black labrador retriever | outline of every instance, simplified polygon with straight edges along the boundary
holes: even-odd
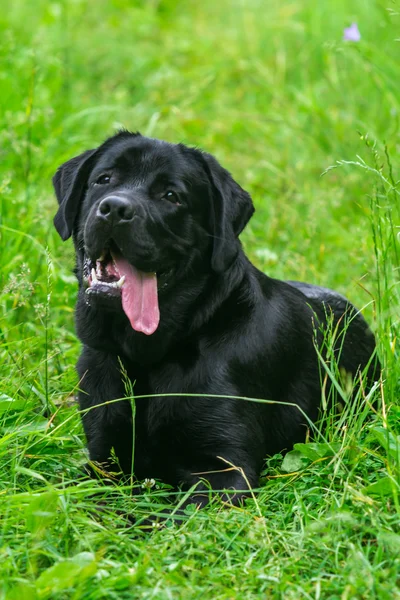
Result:
[[[215,490],[234,490],[233,501],[239,501],[257,483],[264,459],[305,439],[308,423],[318,418],[324,369],[316,349],[322,349],[328,327],[335,333],[334,351],[340,368],[355,379],[363,369],[370,385],[377,369],[374,337],[360,313],[343,297],[333,291],[303,283],[275,281],[255,268],[245,256],[238,237],[255,210],[250,196],[211,155],[194,148],[143,137],[123,130],[95,149],[89,150],[61,165],[53,179],[59,206],[54,225],[64,241],[73,235],[77,258],[76,273],[79,285],[76,315],[77,333],[84,346],[77,367],[81,381],[79,399],[91,459],[109,466],[112,447],[124,473],[131,473],[133,429],[135,425],[134,474],[138,479],[157,478],[186,490],[199,482],[191,501],[204,505],[208,497],[200,492],[209,486]],[[136,399],[136,416],[134,425],[124,377],[131,381]],[[250,402],[237,397],[270,400],[274,403]]]

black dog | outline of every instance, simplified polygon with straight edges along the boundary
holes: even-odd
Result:
[[[336,353],[340,367],[355,378],[365,368],[370,382],[374,379],[374,338],[363,318],[346,299],[332,291],[302,283],[275,281],[257,270],[244,255],[238,237],[255,210],[250,197],[212,156],[181,144],[176,145],[122,131],[96,149],[85,152],[61,166],[52,180],[60,206],[54,223],[63,240],[73,236],[76,249],[79,290],[76,313],[77,332],[84,345],[77,369],[81,380],[80,409],[88,409],[83,418],[91,460],[109,464],[112,447],[124,472],[131,473],[133,427],[130,401],[125,400],[104,405],[107,401],[126,397],[122,368],[132,382],[136,399],[134,471],[137,478],[157,478],[187,489],[203,478],[215,489],[245,490],[256,485],[265,458],[305,439],[308,418],[313,421],[318,417],[324,373],[315,348],[323,345],[324,327],[329,320],[336,334]],[[269,404],[230,398],[239,396],[277,401]],[[207,499],[200,495],[191,499],[201,504]]]

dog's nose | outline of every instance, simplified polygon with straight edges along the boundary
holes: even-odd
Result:
[[[98,206],[97,215],[100,217],[111,221],[115,224],[132,220],[134,215],[134,211],[132,206],[128,199],[117,196],[110,196],[103,199]]]

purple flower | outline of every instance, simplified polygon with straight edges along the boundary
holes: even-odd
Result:
[[[349,41],[356,42],[360,41],[361,37],[361,36],[360,32],[356,23],[352,23],[350,27],[344,29],[344,33],[343,38],[344,41]]]

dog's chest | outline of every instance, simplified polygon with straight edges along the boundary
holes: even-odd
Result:
[[[182,360],[172,359],[148,370],[141,376],[134,378],[134,390],[136,398],[138,425],[150,436],[159,434],[160,430],[177,430],[196,413],[198,409],[208,398],[209,394],[216,393],[214,373],[211,362],[202,357],[197,356],[191,361],[189,354]]]

